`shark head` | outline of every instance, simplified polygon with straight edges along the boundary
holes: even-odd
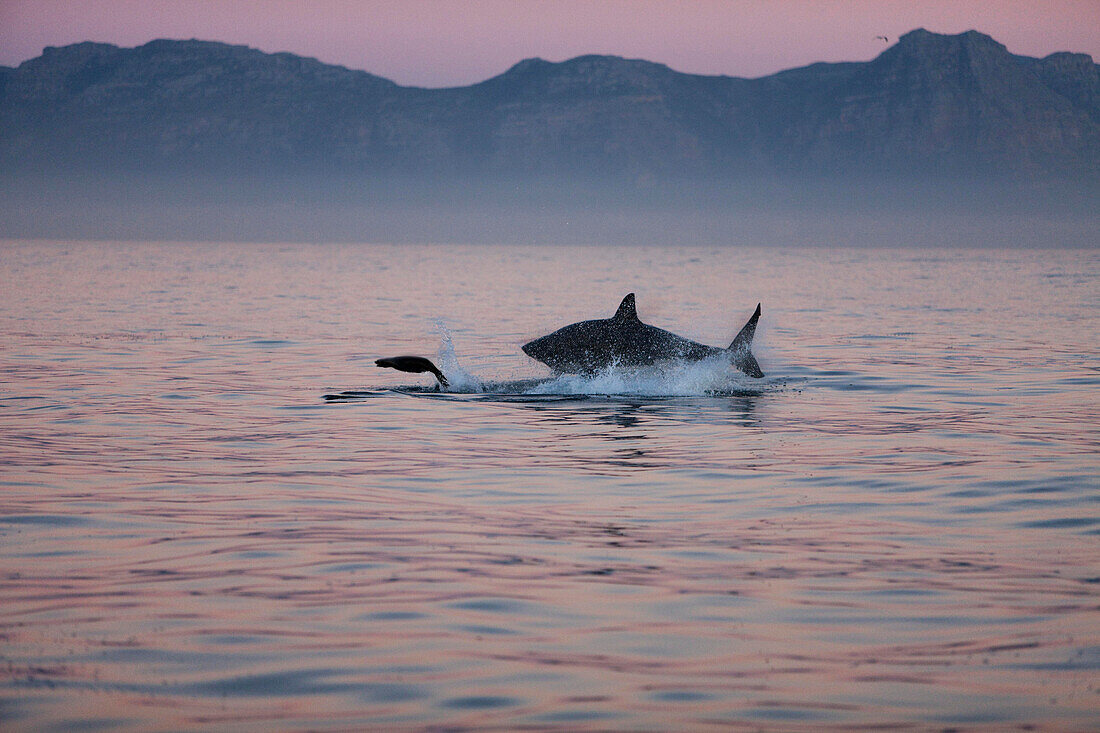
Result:
[[[581,373],[594,372],[606,366],[615,357],[616,345],[621,340],[620,333],[624,325],[637,321],[634,293],[630,293],[623,300],[614,316],[610,318],[578,322],[564,327],[552,333],[529,342],[521,347],[528,356],[545,364],[555,371],[566,373]]]
[[[531,341],[525,344],[521,347],[522,351],[530,357],[538,361],[549,364],[549,360],[553,359],[554,355],[553,342],[554,333]]]
[[[565,373],[580,373],[594,371],[598,368],[594,352],[602,339],[593,336],[600,323],[596,321],[589,321],[570,325],[525,344],[520,348],[530,357],[545,364],[555,371]]]

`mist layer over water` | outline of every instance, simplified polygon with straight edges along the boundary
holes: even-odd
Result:
[[[8,242],[0,250],[0,375],[0,718],[9,730],[106,726],[113,729],[432,728],[849,730],[854,727],[1091,729],[1100,724],[1096,679],[1100,664],[1099,549],[1098,259],[1092,250],[849,250],[653,247],[462,247]],[[708,361],[656,371],[556,377],[522,354],[518,345],[573,321],[607,316],[633,290],[642,320],[706,344],[726,345],[759,301],[764,308],[753,349],[768,377],[758,381]],[[414,353],[436,358],[453,385],[441,393],[430,377],[377,369],[374,358]]]

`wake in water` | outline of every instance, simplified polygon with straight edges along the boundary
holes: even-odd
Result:
[[[514,380],[484,380],[466,370],[459,362],[450,332],[441,324],[437,324],[441,334],[438,362],[439,367],[446,377],[447,385],[415,386],[366,390],[353,390],[323,395],[326,401],[344,401],[366,398],[394,392],[416,395],[453,396],[457,397],[474,395],[503,398],[525,397],[535,400],[568,398],[631,397],[659,398],[666,397],[720,397],[758,395],[770,384],[749,377],[731,368],[728,359],[721,355],[693,362],[666,362],[660,367],[653,366],[626,368],[613,363],[601,371],[588,375],[562,374],[551,377]]]

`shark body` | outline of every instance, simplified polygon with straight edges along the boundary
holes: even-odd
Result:
[[[765,376],[750,349],[760,315],[760,304],[727,349],[704,345],[640,321],[637,314],[634,293],[629,293],[622,301],[615,315],[610,318],[584,321],[572,324],[523,345],[522,351],[560,373],[592,374],[613,366],[630,367],[648,366],[664,361],[697,361],[725,354],[734,367],[752,377],[759,378]]]

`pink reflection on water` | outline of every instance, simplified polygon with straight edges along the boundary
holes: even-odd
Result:
[[[914,555],[907,527],[802,521],[682,522],[667,527],[598,522],[587,505],[480,510],[442,502],[372,494],[369,509],[354,508],[340,492],[308,492],[317,509],[305,520],[289,505],[260,514],[210,502],[132,513],[147,497],[117,491],[110,500],[133,526],[73,532],[72,527],[42,532],[37,542],[57,554],[48,559],[27,559],[2,587],[8,655],[76,660],[7,669],[7,680],[74,690],[64,704],[83,710],[89,686],[117,696],[120,709],[147,705],[178,710],[177,724],[313,719],[352,722],[357,714],[408,715],[427,722],[423,698],[497,697],[517,701],[492,710],[449,710],[445,719],[477,726],[571,707],[636,710],[672,725],[687,708],[700,722],[741,709],[841,710],[846,720],[906,718],[905,708],[867,707],[868,687],[902,685],[902,704],[922,687],[986,696],[1030,696],[1032,681],[1012,666],[1043,664],[1095,632],[1095,594],[1075,577],[1052,577],[1050,567],[1087,569],[1094,558],[1043,547],[1042,538],[1022,533],[1016,555],[973,552],[975,538],[946,535]],[[203,690],[214,681],[293,675],[301,655],[316,658],[324,681],[260,684],[266,702],[235,699],[232,714],[219,715]],[[1079,700],[1079,715],[1088,711],[1087,677],[1072,668],[1045,673],[1052,693]],[[416,680],[410,700],[362,703],[355,687],[404,682]],[[102,650],[148,650],[132,660]],[[137,681],[149,688],[129,695],[118,693]],[[702,505],[682,507],[684,514],[706,515]],[[1057,626],[1032,619],[1055,613]],[[292,697],[272,710],[267,698]],[[656,702],[644,700],[662,691],[673,691]],[[989,629],[976,635],[975,617]]]
[[[865,286],[864,304],[837,304],[818,280],[841,276],[846,266],[770,252],[494,250],[504,263],[471,275],[483,249],[27,247],[8,253],[0,398],[0,694],[14,728],[105,721],[141,729],[211,727],[513,727],[839,729],[963,724],[1087,729],[1096,718],[1097,550],[1089,525],[1097,436],[1094,389],[1079,365],[1096,358],[1096,340],[1079,340],[1089,280],[1047,295],[1054,300],[1038,331],[1020,336],[1010,324],[1024,313],[1049,256],[1009,255],[989,266],[1015,285],[964,316],[929,310],[950,288],[913,277],[940,266],[895,253],[846,254],[895,293]],[[511,306],[531,285],[525,263],[538,256],[558,289],[582,254],[605,272],[610,260],[642,261],[654,279],[687,278],[692,317],[678,323],[668,295],[647,317],[704,339],[728,328],[726,281],[692,258],[745,267],[768,302],[773,331],[768,357],[782,380],[749,397],[527,404],[415,396],[380,389],[401,379],[351,357],[439,341],[403,289],[432,268],[465,273],[461,277],[498,278],[499,306],[455,293],[448,312],[464,359],[482,373],[507,373],[522,335],[600,308],[604,293],[530,299],[539,303],[518,315]],[[380,395],[360,402],[326,405],[319,398],[330,388],[377,387]],[[988,253],[936,276],[962,290]],[[53,272],[59,287],[33,300],[34,283]],[[1088,271],[1088,260],[1062,254],[1054,266]],[[945,345],[938,319],[966,329]],[[944,304],[957,309],[975,298],[965,293]]]

